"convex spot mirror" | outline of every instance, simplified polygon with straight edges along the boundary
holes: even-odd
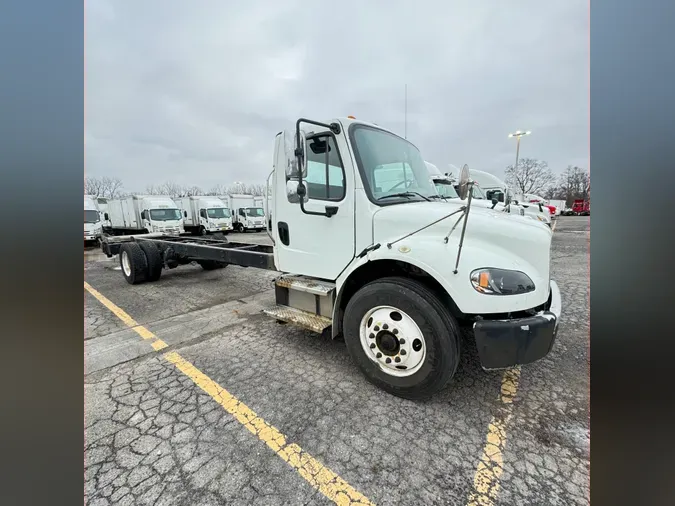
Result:
[[[468,165],[465,163],[460,171],[458,182],[458,193],[461,200],[465,200],[468,196],[470,180],[470,173]]]
[[[308,202],[308,198],[306,193],[306,189],[304,186],[304,181],[302,187],[299,192],[299,181],[295,180],[289,180],[286,184],[286,189],[288,201],[291,203],[300,203],[301,199],[301,194],[304,203]]]

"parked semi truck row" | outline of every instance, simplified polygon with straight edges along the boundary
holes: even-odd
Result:
[[[178,206],[183,213],[184,229],[196,235],[204,235],[217,232],[221,232],[225,234],[233,230],[233,224],[231,212],[228,206],[220,198],[211,196],[192,196],[180,198],[175,200]]]
[[[511,192],[506,185],[491,174],[473,170],[471,174],[474,183],[472,190],[472,197],[475,205],[530,218],[549,226],[551,226],[551,218],[546,211],[537,206],[527,204],[523,205],[510,201]],[[445,198],[457,198],[458,194],[457,182],[450,175],[444,174],[433,164],[426,162],[433,183],[439,195]],[[478,179],[490,186],[490,190],[485,192],[477,180]],[[509,200],[508,205],[505,200]]]
[[[276,305],[264,311],[271,317],[336,337],[342,335],[351,358],[368,380],[393,395],[414,399],[428,397],[447,385],[457,369],[460,355],[460,321],[471,325],[482,367],[496,369],[533,362],[547,355],[555,341],[561,309],[560,291],[550,276],[551,229],[531,219],[516,219],[508,213],[471,205],[471,178],[464,168],[459,179],[459,199],[439,199],[419,150],[407,140],[379,126],[347,117],[326,123],[299,118],[294,129],[276,135],[273,161],[271,210],[273,246],[216,241],[212,239],[161,234],[104,238],[101,249],[109,256],[119,253],[122,274],[130,284],[159,279],[162,270],[194,261],[210,270],[232,264],[280,271],[275,281]],[[392,168],[405,165],[405,174],[392,182]]]

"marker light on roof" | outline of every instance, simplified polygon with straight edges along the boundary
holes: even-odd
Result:
[[[354,119],[352,120],[357,119],[353,116],[350,115],[346,117],[349,119]]]

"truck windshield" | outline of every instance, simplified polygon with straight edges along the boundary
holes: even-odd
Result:
[[[455,189],[453,185],[450,181],[434,181],[434,185],[439,195],[445,198],[459,198],[459,196]]]
[[[96,223],[100,221],[100,219],[99,212],[95,210],[84,210],[84,223]]]
[[[151,221],[167,221],[180,220],[182,215],[178,209],[151,209],[149,212]]]
[[[264,216],[264,210],[261,208],[245,208],[245,211],[246,215],[256,217],[260,217]]]
[[[361,174],[366,191],[371,199],[379,205],[386,205],[407,202],[428,200],[429,196],[437,198],[437,194],[429,178],[429,172],[422,156],[417,148],[406,140],[391,133],[365,125],[353,124],[350,128],[350,139],[355,151],[357,163]]]
[[[208,217],[214,219],[226,218],[230,218],[231,216],[230,210],[227,208],[208,208],[207,211]]]

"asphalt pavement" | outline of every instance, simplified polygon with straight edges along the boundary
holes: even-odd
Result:
[[[97,250],[85,250],[85,500],[87,504],[171,505],[262,504],[277,505],[370,504],[589,505],[589,218],[563,216],[556,221],[552,250],[552,275],[562,291],[563,311],[557,340],[551,353],[540,362],[506,371],[484,372],[471,348],[465,353],[450,385],[429,401],[417,402],[396,398],[370,385],[350,360],[343,342],[275,322],[262,314],[261,308],[274,303],[273,280],[278,273],[234,266],[209,272],[191,265],[163,272],[159,282],[132,286],[123,279],[117,258],[108,259]],[[265,233],[230,234],[229,239],[244,242],[269,242]]]

